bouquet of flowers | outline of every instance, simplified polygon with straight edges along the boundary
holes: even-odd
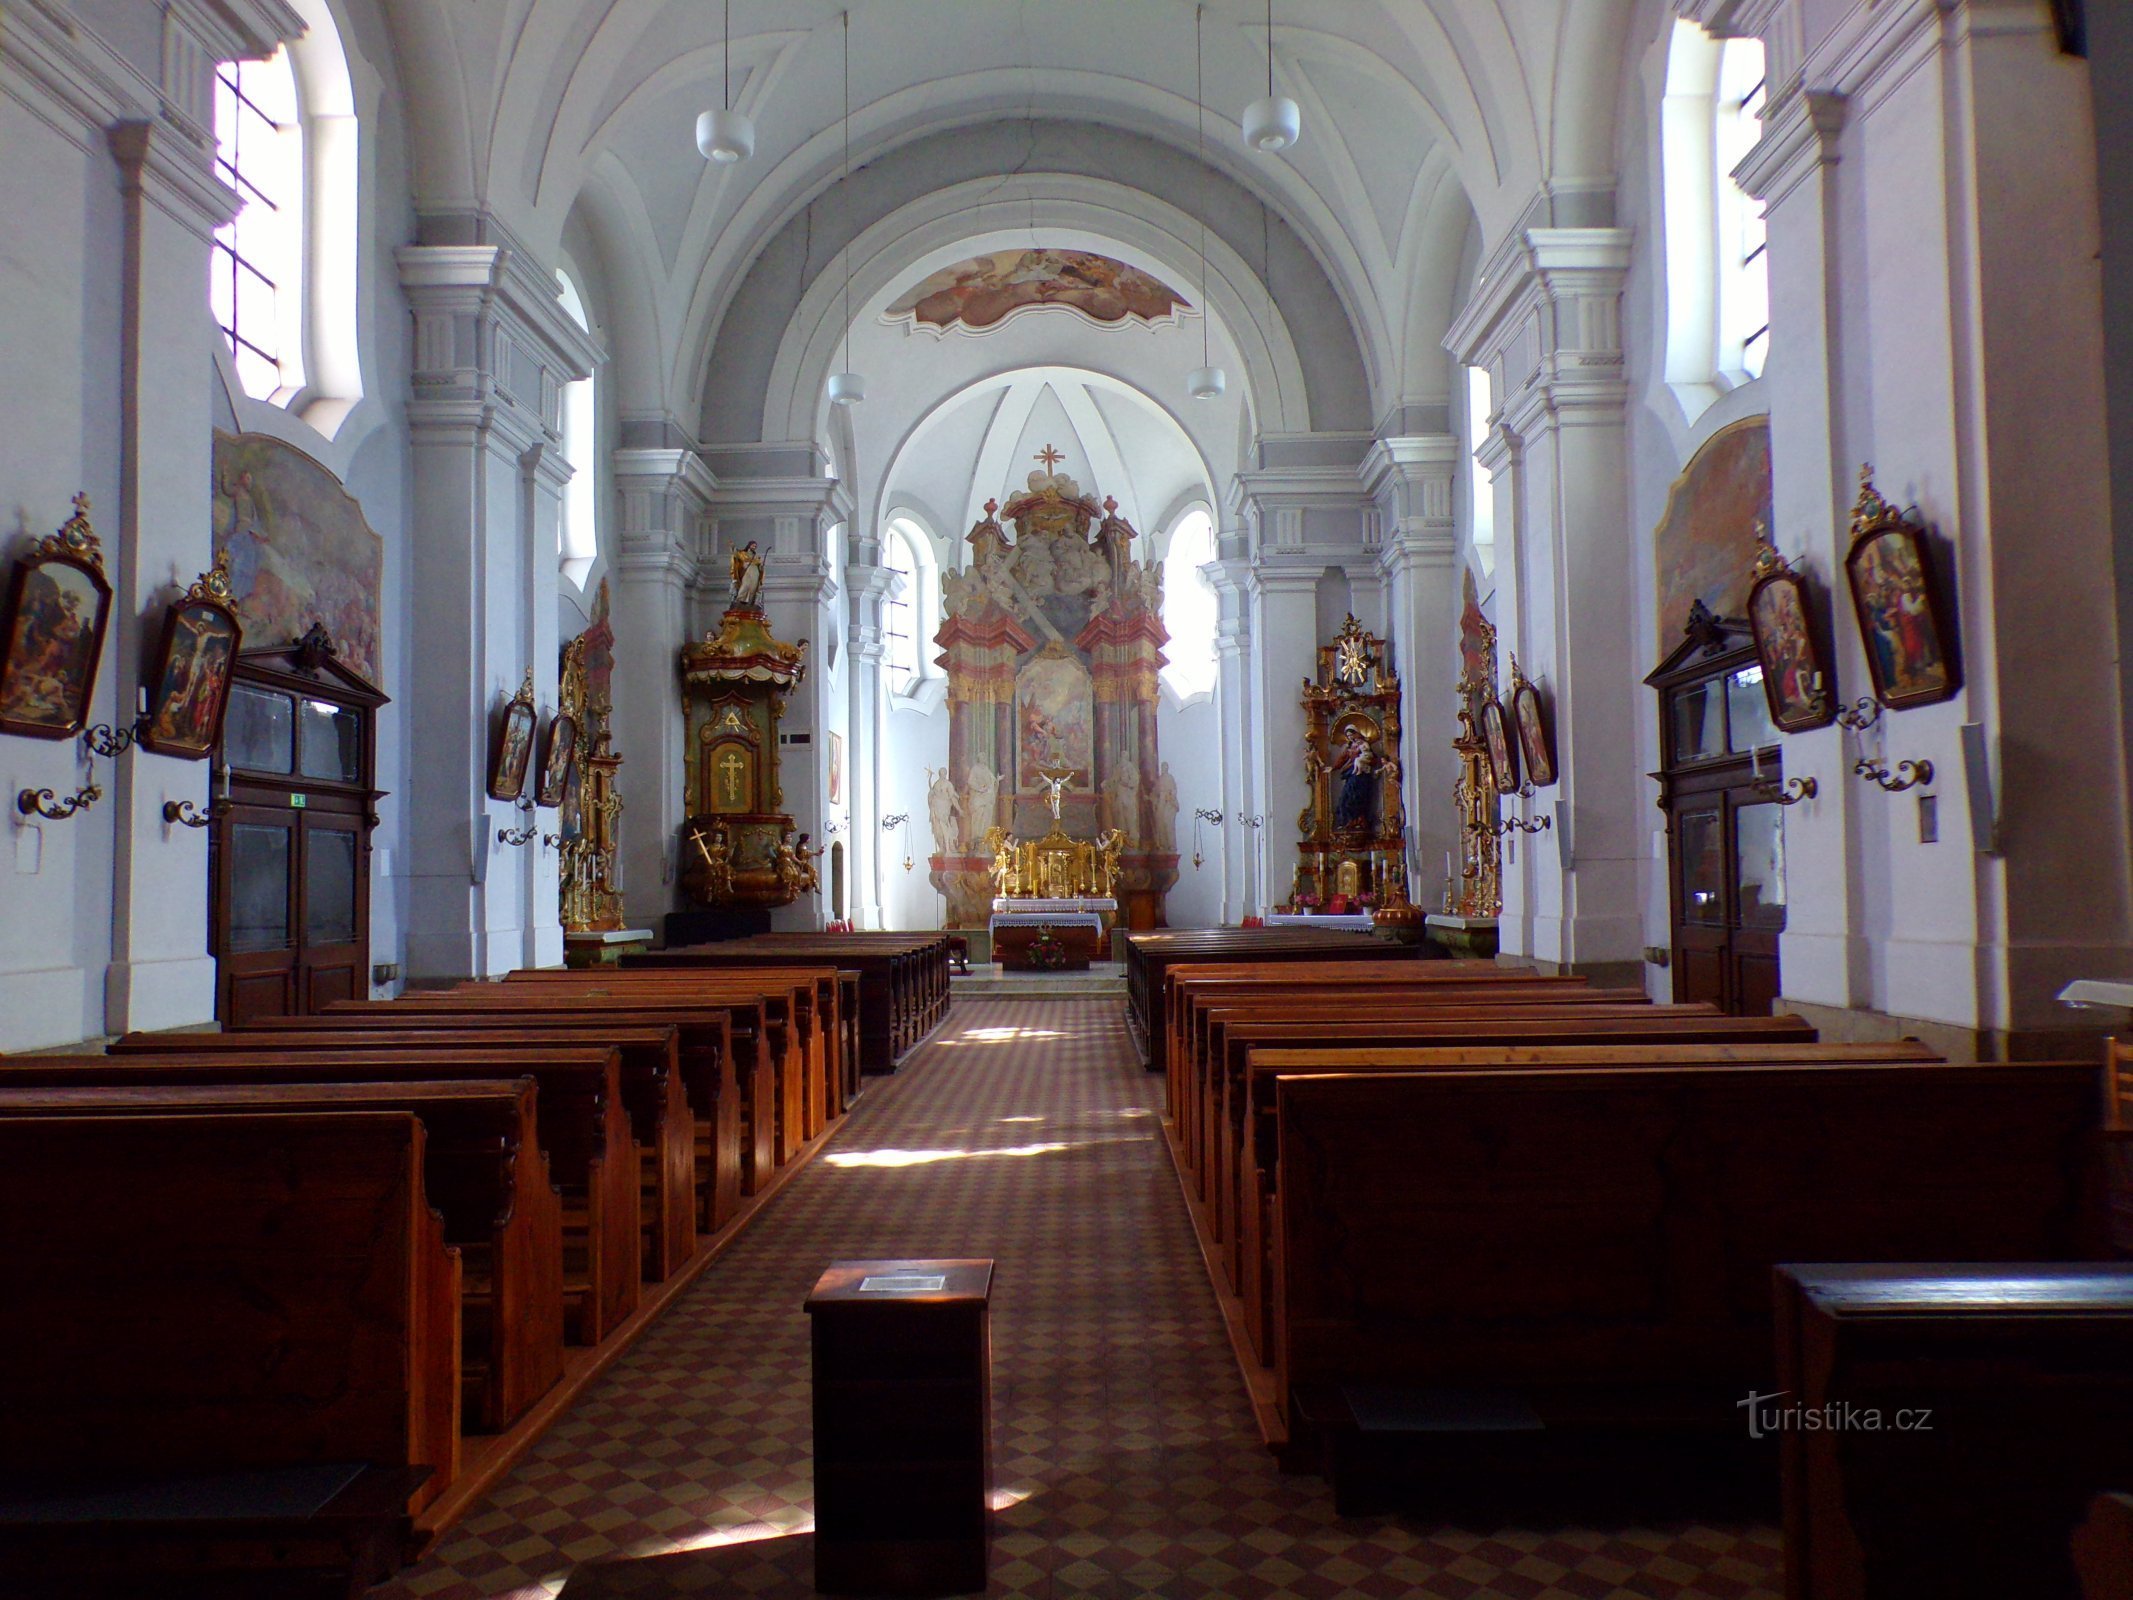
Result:
[[[1070,958],[1066,946],[1054,936],[1049,927],[1041,929],[1028,948],[1027,954],[1031,965],[1039,970],[1060,970],[1066,966]]]

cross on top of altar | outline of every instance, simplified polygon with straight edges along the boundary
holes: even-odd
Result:
[[[1032,458],[1042,464],[1048,472],[1055,470],[1058,463],[1065,459],[1064,455],[1049,443]]]

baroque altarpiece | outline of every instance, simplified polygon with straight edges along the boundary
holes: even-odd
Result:
[[[1299,856],[1292,892],[1293,902],[1382,912],[1408,906],[1405,818],[1401,779],[1401,684],[1384,641],[1365,631],[1351,613],[1333,642],[1319,648],[1317,680],[1303,683],[1305,761],[1310,795],[1298,818]]]
[[[1134,530],[1109,498],[1100,504],[1067,474],[1041,469],[1003,506],[991,501],[967,538],[972,554],[966,569],[943,578],[943,622],[935,638],[947,676],[950,723],[948,767],[930,781],[928,806],[934,844],[929,879],[947,900],[947,926],[984,926],[996,891],[995,868],[1001,850],[1054,835],[1095,845],[1116,864],[1113,891],[1125,926],[1163,927],[1165,895],[1177,880],[1176,784],[1157,751],[1158,674],[1165,661],[1161,566],[1133,558]],[[1055,468],[1059,457],[1049,449],[1038,459]]]

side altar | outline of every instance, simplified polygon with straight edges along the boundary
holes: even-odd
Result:
[[[971,561],[943,579],[943,621],[934,639],[949,681],[949,764],[929,780],[930,880],[946,899],[948,927],[983,928],[994,899],[1114,900],[1117,919],[1133,929],[1165,926],[1164,899],[1178,878],[1176,782],[1158,756],[1158,672],[1164,663],[1161,566],[1133,558],[1135,531],[1111,499],[1099,503],[1056,465],[1064,458],[1047,447],[1021,493],[993,502],[967,536]]]

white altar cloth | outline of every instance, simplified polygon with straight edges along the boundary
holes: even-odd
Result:
[[[1104,932],[1103,918],[1097,911],[1072,911],[1034,912],[1018,909],[1010,912],[995,912],[989,919],[988,932],[995,935],[1002,927],[1072,927],[1088,929],[1100,940]]]
[[[1375,925],[1370,914],[1365,913],[1336,915],[1324,914],[1270,913],[1263,919],[1267,927],[1310,927],[1369,932]]]
[[[997,914],[1086,912],[1113,913],[1118,909],[1116,899],[1104,897],[1025,898],[994,897],[991,910]]]

